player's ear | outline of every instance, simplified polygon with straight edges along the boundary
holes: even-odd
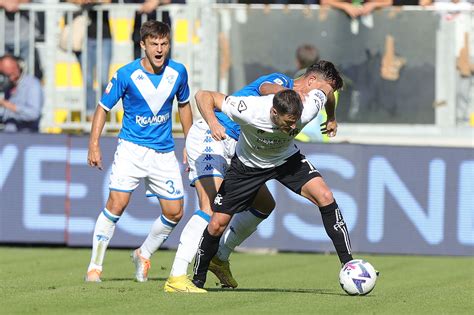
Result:
[[[279,115],[278,114],[277,110],[273,107],[271,109],[271,115],[274,119],[275,118]]]
[[[146,48],[145,43],[142,39],[142,41],[140,41],[140,45],[143,50],[145,50],[145,46]]]
[[[315,75],[311,75],[308,77],[307,84],[308,86],[312,86],[317,80],[317,77]]]

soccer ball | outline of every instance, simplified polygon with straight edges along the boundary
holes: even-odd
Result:
[[[373,266],[368,262],[360,259],[356,259],[348,262],[343,266],[339,274],[339,281],[342,288],[347,294],[352,295],[365,295],[369,293],[374,289],[376,282],[377,278],[377,274]]]

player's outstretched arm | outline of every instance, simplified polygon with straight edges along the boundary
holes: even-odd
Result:
[[[225,129],[219,122],[215,114],[214,109],[222,110],[222,105],[225,98],[225,95],[221,93],[212,91],[199,90],[195,95],[196,104],[202,116],[209,126],[213,138],[218,141],[226,138]]]
[[[89,140],[88,159],[88,165],[92,167],[96,167],[102,171],[102,159],[99,141],[99,139],[105,124],[107,112],[103,107],[97,106],[96,110],[93,117],[90,136]]]

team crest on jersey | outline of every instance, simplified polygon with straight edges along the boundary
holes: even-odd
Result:
[[[113,86],[113,83],[111,82],[109,82],[105,90],[105,93],[108,94],[109,94]]]
[[[247,106],[245,102],[241,100],[238,105],[237,109],[239,112],[240,113],[241,113],[246,110],[247,110]]]
[[[278,78],[274,80],[274,84],[275,83],[279,85],[283,85],[283,81],[280,79]]]
[[[166,76],[166,80],[167,80],[169,84],[173,84],[173,83],[175,80],[175,76],[172,74]]]

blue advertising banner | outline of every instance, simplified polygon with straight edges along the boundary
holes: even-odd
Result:
[[[453,255],[474,255],[474,151],[469,148],[412,147],[350,144],[298,144],[301,150],[322,174],[335,195],[351,234],[352,245],[354,252]],[[61,244],[72,246],[90,246],[96,217],[104,207],[108,193],[109,176],[117,139],[105,137],[101,140],[104,170],[91,169],[87,164],[87,137],[55,135],[0,134],[0,243]],[[326,252],[334,249],[324,230],[318,208],[303,198],[291,192],[277,182],[272,181],[267,184],[275,198],[277,206],[274,212],[242,246],[248,248],[270,248],[280,250]],[[144,188],[140,185],[133,195],[127,210],[118,223],[111,246],[134,247],[141,245],[155,219],[162,212],[156,198],[146,198]],[[190,187],[184,165],[182,165],[185,188],[185,216],[165,244],[169,248],[176,248],[181,230],[198,205],[194,189]],[[182,159],[183,139],[176,139],[178,160]]]

